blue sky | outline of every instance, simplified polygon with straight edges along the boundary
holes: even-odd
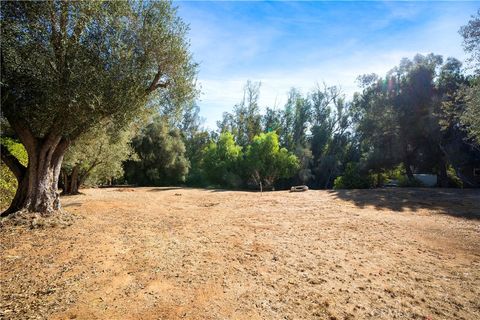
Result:
[[[191,49],[195,60],[201,64],[198,77],[202,92],[198,102],[207,127],[214,129],[223,112],[232,110],[234,105],[241,101],[243,86],[247,80],[261,81],[260,106],[265,107],[283,107],[289,88],[294,87],[306,93],[315,87],[316,83],[341,86],[348,98],[357,90],[355,80],[358,75],[375,72],[382,75],[399,63],[401,57],[412,57],[417,53],[427,54],[431,52],[464,60],[465,56],[461,45],[462,41],[458,31],[480,7],[480,1],[464,2],[455,1],[431,2],[392,2],[388,1],[350,2],[346,1],[328,2],[306,2],[184,1],[176,1],[180,15],[190,26]]]

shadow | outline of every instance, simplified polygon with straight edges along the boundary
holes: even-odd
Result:
[[[112,188],[134,188],[138,186],[136,185],[101,185],[97,187],[100,188],[105,189]]]
[[[223,192],[238,192],[255,193],[260,193],[260,190],[248,189],[206,189],[210,192],[216,193]],[[275,192],[277,191],[268,190],[264,190],[263,193],[266,193]]]
[[[78,202],[72,202],[74,203],[64,204],[62,206],[63,208],[74,207],[81,207],[82,205],[82,203]]]
[[[383,189],[329,190],[328,192],[336,198],[352,202],[358,207],[363,208],[367,206],[373,206],[378,209],[389,209],[398,212],[406,210],[416,211],[420,209],[429,209],[438,210],[440,213],[462,218],[480,220],[480,189],[450,189],[428,188],[385,188]]]
[[[149,190],[146,191],[151,192],[158,192],[163,191],[176,190],[183,189],[187,189],[189,188],[179,187],[157,187],[153,188]]]
[[[85,193],[78,191],[80,192],[78,192],[75,194],[66,194],[62,193],[64,192],[60,193],[60,197],[69,197],[78,196],[80,195],[85,196]]]
[[[210,192],[216,193],[227,192],[236,191],[240,191],[240,190],[236,190],[222,189],[206,189]],[[241,190],[241,191],[245,191],[243,190]]]

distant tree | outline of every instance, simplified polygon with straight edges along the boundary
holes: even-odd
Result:
[[[190,168],[185,182],[190,185],[200,186],[204,185],[202,168],[203,150],[206,148],[210,141],[210,136],[209,132],[202,128],[203,119],[199,115],[200,108],[196,105],[192,104],[191,106],[187,107],[184,113],[181,128],[181,132],[186,149],[185,155],[190,163]]]
[[[480,146],[480,76],[478,76],[472,83],[471,87],[464,88],[464,92],[466,104],[465,110],[460,114],[460,120],[463,125],[467,128],[468,133],[471,138],[475,140],[477,145]]]
[[[345,170],[342,175],[337,177],[334,182],[333,189],[364,189],[372,187],[372,181],[371,177],[361,172],[360,168],[358,163],[354,163],[350,162],[351,163],[347,163]]]
[[[289,178],[294,175],[299,166],[298,159],[285,148],[280,148],[279,144],[278,135],[273,132],[268,133],[263,133],[258,136],[254,137],[253,142],[248,147],[245,156],[245,165],[248,176],[262,189],[265,187],[273,187],[274,183],[280,178]]]
[[[438,145],[435,150],[431,149],[434,131],[438,129],[433,111],[435,106],[435,98],[436,92],[434,80],[437,69],[442,65],[442,57],[431,54],[426,56],[416,55],[413,60],[403,59],[398,67],[389,72],[386,77],[370,83],[365,87],[362,95],[356,97],[355,106],[359,120],[357,128],[364,139],[363,150],[372,168],[388,168],[396,166],[399,161],[403,163],[409,180],[414,180],[413,173],[415,168],[420,168],[422,163],[429,171],[433,164],[427,159],[431,154],[438,151]]]
[[[311,149],[307,147],[297,148],[295,154],[298,159],[298,171],[296,174],[298,182],[303,185],[307,184],[314,178],[313,169],[313,157]]]
[[[294,150],[295,148],[294,134],[295,128],[295,109],[296,101],[300,94],[297,90],[291,89],[288,95],[288,98],[283,110],[282,115],[282,120],[281,125],[282,129],[280,133],[279,140],[281,145],[289,150]]]
[[[185,155],[188,160],[190,164],[190,168],[185,182],[189,185],[198,186],[203,186],[207,183],[205,182],[204,177],[202,166],[203,156],[203,151],[208,145],[211,139],[210,133],[204,130],[202,130],[197,132],[185,141],[186,151]]]
[[[463,88],[463,93],[466,104],[466,108],[460,114],[460,118],[461,122],[467,129],[470,137],[475,140],[477,145],[480,145],[480,10],[478,10],[476,15],[464,26],[460,29],[460,33],[465,41],[463,43],[465,51],[471,55],[469,59],[475,69],[475,75],[470,86]]]
[[[253,140],[255,136],[261,133],[261,119],[259,101],[261,82],[254,82],[248,81],[244,88],[244,96],[242,104],[246,109],[246,116],[243,135],[245,136],[245,140],[249,143]]]
[[[113,178],[120,178],[124,173],[122,163],[135,155],[130,143],[135,131],[130,128],[118,128],[113,124],[107,124],[95,128],[79,137],[68,150],[63,161],[61,175],[61,182],[64,194],[77,194],[81,185],[83,185],[87,180],[93,185],[100,183],[104,183]]]
[[[29,158],[27,167],[16,163],[6,162],[18,179],[17,195],[5,215],[21,209],[40,212],[52,212],[59,207],[57,188],[62,161],[68,146],[82,134],[106,119],[119,123],[128,123],[154,98],[163,101],[172,101],[171,105],[182,105],[182,101],[190,100],[196,93],[194,85],[196,66],[192,61],[186,36],[188,28],[177,15],[170,2],[160,1],[130,2],[118,1],[56,1],[42,2],[2,2],[1,27],[1,96],[2,114],[8,121],[27,151]],[[9,158],[9,150],[2,150],[2,160]]]
[[[243,97],[241,103],[234,106],[233,113],[224,112],[222,121],[216,122],[221,132],[228,131],[232,133],[237,144],[243,147],[252,141],[254,136],[258,134],[262,131],[261,122],[260,107],[258,103],[260,91],[261,82],[255,82],[247,81],[243,91]]]
[[[132,143],[133,149],[137,156],[137,160],[129,160],[125,162],[125,176],[128,182],[146,186],[151,185],[174,185],[185,181],[189,168],[189,162],[185,155],[186,149],[179,128],[169,128],[168,120],[164,117],[156,117],[153,121],[142,130],[139,135],[133,138]]]
[[[329,87],[324,84],[323,88],[319,86],[310,95],[312,110],[312,122],[310,142],[312,153],[312,173],[314,176],[313,186],[323,188],[328,188],[332,187],[334,179],[342,172],[347,162],[353,160],[349,157],[353,148],[350,128],[352,120],[352,112],[350,103],[346,103],[344,96],[339,88],[335,86]]]
[[[384,80],[376,75],[371,74],[359,77],[358,81],[363,90],[362,94],[355,94],[352,104],[354,116],[354,128],[361,145],[363,156],[363,160],[368,168],[376,172],[393,169],[401,163],[403,153],[399,137],[399,127],[397,123],[396,110],[391,102],[389,93],[391,94],[398,85],[396,78],[392,78],[387,86],[383,85]]]
[[[202,167],[207,180],[211,183],[229,187],[238,187],[242,184],[240,168],[240,162],[242,159],[242,147],[236,144],[233,135],[229,132],[224,132],[219,135],[218,141],[211,141],[209,145],[204,149],[203,156],[203,163]]]
[[[281,135],[282,129],[282,111],[274,108],[268,108],[267,106],[265,113],[262,118],[262,122],[263,132],[275,132],[279,135]]]
[[[311,123],[312,112],[310,99],[308,97],[304,97],[297,89],[292,88],[289,92],[287,102],[284,109],[284,121],[285,125],[279,132],[280,136],[283,135],[284,146],[295,154],[299,160],[298,173],[289,181],[296,184],[306,184],[313,178],[312,167],[311,168],[313,157],[310,148],[308,136]],[[285,126],[289,124],[290,127]]]
[[[290,99],[294,100],[294,111],[293,134],[293,139],[294,147],[292,151],[300,150],[306,147],[307,141],[307,131],[310,127],[311,119],[311,104],[309,99],[302,96],[298,91],[292,90],[290,94],[291,95]]]
[[[449,58],[444,62],[441,56],[430,54],[425,56],[417,55],[411,60],[405,58],[383,78],[368,76],[362,77],[363,93],[355,95],[353,103],[356,133],[361,143],[362,161],[365,166],[377,173],[395,168],[401,163],[411,184],[415,185],[414,172],[436,173],[438,177],[438,184],[443,187],[447,186],[452,179],[448,177],[449,166],[453,166],[458,176],[467,184],[471,184],[461,173],[460,167],[476,158],[469,146],[465,144],[465,132],[459,124],[457,112],[463,113],[465,106],[458,94],[464,84],[468,82],[466,77],[461,73],[461,63],[453,58]]]
[[[461,27],[459,32],[464,40],[463,45],[465,51],[471,55],[469,60],[476,69],[477,73],[480,72],[480,8],[475,16],[474,14],[466,25]]]

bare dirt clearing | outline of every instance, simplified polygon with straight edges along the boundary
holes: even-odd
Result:
[[[1,287],[0,318],[9,319],[343,319],[480,319],[480,190],[405,190],[325,191],[256,193],[174,188],[139,188],[135,189],[89,189],[82,195],[63,198],[64,208],[79,217],[72,226],[29,230],[8,226],[1,229]]]

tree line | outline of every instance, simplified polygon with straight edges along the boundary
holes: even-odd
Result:
[[[230,188],[287,187],[298,184],[306,184],[314,188],[368,188],[381,186],[393,178],[402,186],[421,186],[414,173],[437,174],[439,187],[478,187],[479,181],[472,170],[480,166],[479,137],[475,132],[479,122],[469,111],[474,108],[479,76],[466,75],[459,60],[452,58],[443,59],[440,55],[429,54],[406,58],[384,76],[372,74],[360,76],[357,81],[362,90],[348,102],[338,86],[318,86],[311,93],[303,94],[295,88],[290,90],[286,104],[281,108],[264,108],[263,114],[259,102],[261,83],[246,82],[242,101],[229,112],[224,113],[216,131],[210,132],[201,129],[197,107],[192,107],[183,115],[186,120],[179,126],[172,125],[173,131],[153,130],[159,121],[167,125],[168,121],[157,118],[141,134],[141,139],[151,142],[164,140],[168,135],[176,149],[171,151],[166,145],[145,146],[134,139],[133,146],[140,158],[127,161],[125,177],[129,183],[144,185],[160,185],[181,184]],[[166,162],[151,166],[150,159],[164,159],[167,154],[176,159],[183,157],[182,170],[172,170]],[[153,168],[158,179],[140,179]],[[289,160],[283,162],[275,159],[282,157]],[[168,178],[172,172],[182,172]]]
[[[259,105],[261,83],[247,81],[242,100],[223,116],[214,132],[204,129],[195,100],[198,94],[196,83],[197,65],[192,58],[187,37],[188,27],[177,15],[175,7],[169,2],[71,2],[50,1],[46,2],[2,2],[1,75],[1,144],[2,174],[0,187],[11,203],[4,215],[20,210],[52,213],[59,208],[58,186],[65,193],[77,194],[79,186],[118,183],[145,185],[183,185],[234,188],[285,188],[295,184],[306,184],[314,188],[366,188],[380,186],[393,177],[403,185],[418,186],[414,173],[430,173],[438,175],[438,185],[472,187],[480,185],[474,170],[479,166],[480,123],[480,71],[480,12],[460,30],[474,74],[467,74],[458,60],[432,54],[405,59],[385,75],[364,75],[357,78],[361,91],[348,101],[338,86],[319,85],[308,94],[292,88],[282,108]]]

